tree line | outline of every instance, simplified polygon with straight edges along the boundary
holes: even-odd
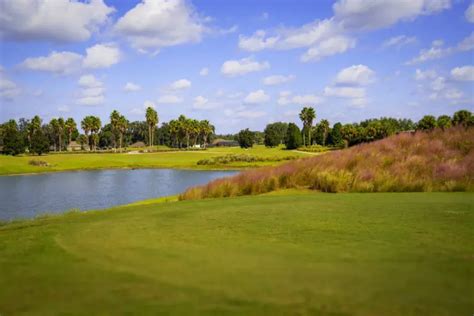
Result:
[[[374,119],[368,119],[358,123],[344,124],[337,122],[331,127],[329,121],[324,119],[313,125],[316,118],[316,111],[311,107],[304,107],[300,112],[299,117],[302,123],[302,130],[294,123],[279,122],[268,124],[264,131],[264,144],[268,147],[275,147],[281,145],[285,145],[287,149],[295,149],[308,146],[317,145],[341,148],[385,138],[394,134],[402,132],[421,130],[431,130],[435,128],[445,129],[455,125],[474,126],[474,117],[470,111],[466,110],[461,110],[454,113],[452,117],[447,115],[442,115],[437,118],[431,115],[426,115],[417,122],[407,119],[400,119],[385,117]],[[257,141],[257,132],[253,132],[248,129],[244,129],[234,136],[242,148],[248,148],[253,146]]]
[[[3,154],[16,155],[26,152],[39,155],[53,151],[59,152],[68,150],[73,141],[80,145],[82,150],[89,150],[106,149],[118,151],[135,143],[142,142],[148,146],[161,145],[172,147],[185,148],[198,145],[205,148],[210,142],[214,134],[215,128],[208,120],[195,120],[182,115],[177,119],[163,124],[158,128],[159,119],[158,114],[153,108],[147,107],[145,115],[145,120],[130,122],[126,117],[115,110],[109,115],[109,122],[103,125],[100,118],[92,115],[84,117],[78,125],[73,118],[54,118],[46,124],[39,116],[34,116],[31,120],[22,118],[17,121],[12,119],[0,125],[0,145]],[[78,129],[79,125],[85,133],[80,134]]]

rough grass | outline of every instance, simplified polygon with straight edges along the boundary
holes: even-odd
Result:
[[[470,193],[303,194],[285,191],[283,195],[260,196],[128,206],[107,211],[78,213],[8,224],[0,227],[0,314],[5,315],[120,315],[188,315],[192,314],[239,315],[470,315],[474,309],[472,297],[474,268],[474,195]]]
[[[404,133],[382,140],[305,159],[301,159],[277,166],[247,171],[229,178],[219,179],[202,186],[191,188],[181,195],[180,199],[196,199],[259,194],[287,188],[307,188],[324,192],[375,192],[470,191],[474,190],[474,128],[466,129],[458,127],[444,131],[438,130],[430,132]]]
[[[292,151],[286,151],[282,147],[276,148],[266,148],[263,146],[256,146],[250,149],[232,148],[210,148],[206,150],[194,151],[177,151],[171,152],[167,151],[152,153],[133,154],[119,153],[91,153],[57,154],[43,155],[39,158],[49,165],[43,166],[30,165],[28,161],[39,157],[26,156],[16,157],[0,155],[0,175],[47,172],[56,171],[114,168],[172,168],[195,169],[235,169],[274,165],[279,163],[287,157],[302,157],[306,154]],[[218,165],[197,165],[198,160],[227,155],[229,154],[243,155],[242,154],[258,157],[261,161],[253,161],[251,162],[241,161]]]

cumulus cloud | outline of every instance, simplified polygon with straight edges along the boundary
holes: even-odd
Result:
[[[394,47],[398,49],[399,49],[404,46],[416,43],[417,41],[416,37],[409,37],[405,35],[400,35],[391,38],[382,43],[382,48],[390,48]]]
[[[474,66],[464,66],[460,67],[457,67],[451,70],[451,76],[454,80],[461,81],[474,81]]]
[[[465,16],[468,22],[473,23],[474,23],[474,3],[471,3],[468,8],[467,8],[465,12]]]
[[[141,87],[139,85],[132,82],[127,82],[123,88],[124,91],[129,92],[135,92],[141,90]]]
[[[266,85],[272,86],[273,85],[277,85],[289,82],[295,79],[295,76],[293,75],[283,76],[285,75],[271,75],[273,76],[268,76],[263,79],[263,84]]]
[[[322,103],[323,99],[319,96],[312,94],[298,95],[294,95],[289,91],[282,91],[279,95],[277,102],[280,105],[294,104],[295,105],[314,105]]]
[[[22,67],[30,70],[51,72],[58,74],[66,75],[75,73],[85,68],[88,69],[107,68],[119,62],[121,57],[121,53],[118,47],[112,43],[108,43],[104,44],[98,44],[86,49],[86,56],[77,53],[65,51],[59,52],[53,51],[48,56],[34,57],[30,57],[24,60],[21,64]]]
[[[105,99],[104,94],[105,90],[102,82],[92,75],[84,75],[79,78],[78,83],[81,88],[82,88],[79,96],[76,101],[77,104],[82,105],[99,105],[104,103]]]
[[[161,48],[171,46],[200,41],[206,29],[205,24],[205,19],[199,15],[189,3],[188,1],[182,0],[143,0],[118,20],[115,26],[115,30],[126,37],[132,46],[136,49],[143,52],[158,52]]]
[[[58,112],[67,113],[71,111],[70,107],[66,105],[62,105],[64,106],[60,106],[57,108]]]
[[[191,81],[190,81],[186,79],[180,79],[170,84],[169,89],[174,90],[180,90],[187,89],[191,87]]]
[[[261,104],[269,101],[270,100],[270,96],[266,94],[264,90],[260,89],[249,93],[244,99],[244,103],[251,104]]]
[[[17,84],[16,84],[12,81],[8,79],[3,75],[2,71],[0,71],[0,98],[9,100],[13,99],[21,93],[20,89]]]
[[[207,76],[209,73],[209,69],[206,67],[205,67],[201,69],[199,73],[201,76]]]
[[[253,35],[248,37],[241,35],[239,37],[239,42],[238,44],[240,49],[247,51],[254,52],[269,48],[273,48],[278,40],[278,37],[271,37],[265,38],[265,31],[261,30],[257,30]]]
[[[344,36],[337,36],[325,40],[319,43],[315,46],[308,49],[306,53],[301,56],[301,61],[305,62],[314,61],[318,61],[326,57],[331,56],[337,54],[343,53],[352,48],[355,47],[355,40]]]
[[[89,39],[94,32],[107,21],[108,15],[114,12],[114,8],[106,5],[102,0],[80,1],[58,0],[51,1],[37,0],[23,1],[1,1],[0,27],[0,37],[3,38],[23,41],[30,40],[65,41],[71,42],[76,41],[83,41]]]
[[[340,71],[337,75],[335,80],[336,84],[345,85],[367,85],[375,81],[375,72],[368,67],[364,65],[354,65]]]
[[[119,62],[121,57],[121,52],[115,44],[111,43],[104,44],[98,44],[86,49],[86,55],[83,61],[83,66],[87,68],[106,68],[111,66]]]
[[[132,114],[139,115],[145,115],[146,111],[147,108],[150,107],[154,109],[156,109],[156,107],[155,103],[149,100],[146,100],[143,105],[142,107],[137,107],[130,110],[131,115]]]
[[[180,97],[173,95],[163,95],[158,98],[157,103],[164,104],[173,104],[182,103],[183,101],[184,100]]]
[[[206,98],[200,95],[194,98],[193,108],[199,110],[203,110],[210,109],[215,107],[215,104],[209,102],[209,99]]]
[[[47,56],[41,57],[32,57],[28,58],[22,62],[21,66],[30,70],[52,72],[58,74],[69,74],[73,73],[77,71],[81,68],[82,60],[82,55],[76,53],[68,52],[58,52],[54,51]]]
[[[431,100],[447,100],[452,104],[456,104],[462,102],[468,102],[470,101],[464,98],[464,93],[454,86],[454,82],[447,80],[444,76],[440,75],[434,70],[430,70],[422,71],[417,69],[415,73],[415,79],[419,82],[417,88],[419,93]],[[474,73],[469,74],[469,66],[465,66],[468,68],[460,67],[454,68],[451,72],[451,76],[456,80],[474,80]],[[472,79],[468,79],[470,75]]]
[[[327,96],[345,98],[365,98],[366,94],[365,88],[357,87],[328,87],[330,86],[324,88],[324,95]]]
[[[404,64],[409,65],[413,65],[418,64],[429,61],[438,59],[457,53],[474,50],[474,32],[465,38],[455,46],[451,47],[444,47],[444,44],[442,40],[433,41],[431,47],[428,49],[423,49],[419,52],[418,56],[409,61]]]
[[[270,68],[270,64],[266,61],[260,62],[254,60],[250,56],[249,58],[245,58],[238,60],[229,60],[223,63],[221,67],[221,73],[225,75],[230,77],[242,75],[253,72],[258,72]]]

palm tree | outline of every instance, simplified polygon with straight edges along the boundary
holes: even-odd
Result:
[[[190,129],[189,119],[187,119],[184,115],[180,115],[178,118],[179,125],[180,129],[180,134],[186,138],[186,147],[189,147]]]
[[[316,117],[315,111],[314,108],[310,107],[304,107],[301,112],[300,111],[299,117],[303,123],[303,129],[306,129],[308,133],[308,143],[310,146],[311,142],[311,129],[313,122],[313,121]],[[303,142],[305,146],[306,144],[305,135],[303,133]]]
[[[99,117],[93,116],[91,118],[92,124],[91,128],[91,132],[93,135],[92,140],[93,138],[93,148],[95,151],[98,141],[98,132],[100,131],[101,127],[101,121]]]
[[[91,150],[92,149],[90,145],[91,145],[91,140],[89,136],[89,132],[90,134],[92,124],[91,123],[91,116],[86,116],[81,122],[81,127],[84,131],[85,135],[88,140],[89,144],[89,150]]]
[[[151,107],[146,108],[146,119],[148,127],[149,138],[149,145],[150,147],[154,144],[153,143],[154,130],[159,121],[158,115],[156,111]]]
[[[60,117],[59,119],[58,117],[58,136],[59,148],[59,152],[61,152],[63,146],[62,137],[64,133],[65,127],[65,123],[64,119]]]
[[[65,123],[65,127],[68,138],[68,143],[70,146],[72,139],[72,134],[77,127],[76,123],[73,118],[68,118]]]
[[[120,144],[119,146],[121,152],[122,150],[123,136],[127,130],[128,126],[128,121],[124,116],[120,116],[118,119],[117,124],[118,125],[116,125],[119,132],[120,138]]]
[[[203,120],[201,121],[200,122],[200,134],[203,144],[204,148],[206,148],[209,138],[209,137],[213,132],[214,134],[214,126],[210,124],[208,120]]]
[[[82,127],[87,137],[88,136],[90,132],[89,140],[90,148],[91,150],[95,150],[97,142],[97,138],[96,135],[99,131],[101,127],[101,121],[99,117],[93,116],[87,116],[82,120],[81,124],[81,128]]]
[[[112,127],[112,130],[114,134],[114,150],[116,149],[117,145],[115,135],[118,128],[118,122],[121,116],[119,112],[115,110],[111,113],[110,118],[110,123]]]
[[[40,117],[37,115],[33,117],[33,118],[28,126],[28,139],[30,147],[31,147],[31,139],[34,134],[41,128],[42,121]]]
[[[321,127],[322,132],[323,130],[323,135],[322,144],[324,147],[328,136],[329,130],[329,122],[326,120],[321,120],[320,124],[319,124]]]
[[[170,136],[174,141],[174,146],[180,147],[179,144],[179,139],[178,141],[180,129],[179,122],[176,120],[172,120],[169,122]]]
[[[54,118],[50,121],[49,125],[51,126],[53,133],[54,139],[54,143],[55,151],[57,151],[56,140],[57,137],[59,133],[59,124],[58,119]]]

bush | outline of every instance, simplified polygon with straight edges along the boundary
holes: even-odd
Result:
[[[325,152],[330,150],[330,148],[325,146],[317,145],[313,145],[311,146],[299,147],[298,150],[301,151],[315,153]]]
[[[291,160],[299,158],[296,156],[274,157],[259,157],[251,155],[241,154],[230,154],[223,156],[213,157],[209,159],[203,159],[198,161],[196,165],[222,165],[229,164],[235,162],[244,162],[248,163],[257,162],[274,162]]]
[[[238,133],[238,141],[241,148],[252,148],[255,141],[255,137],[254,133],[247,128],[248,129],[242,130]]]
[[[292,149],[296,149],[302,145],[302,139],[301,132],[297,125],[291,122],[288,126],[286,138],[285,142],[286,148],[290,150]]]

